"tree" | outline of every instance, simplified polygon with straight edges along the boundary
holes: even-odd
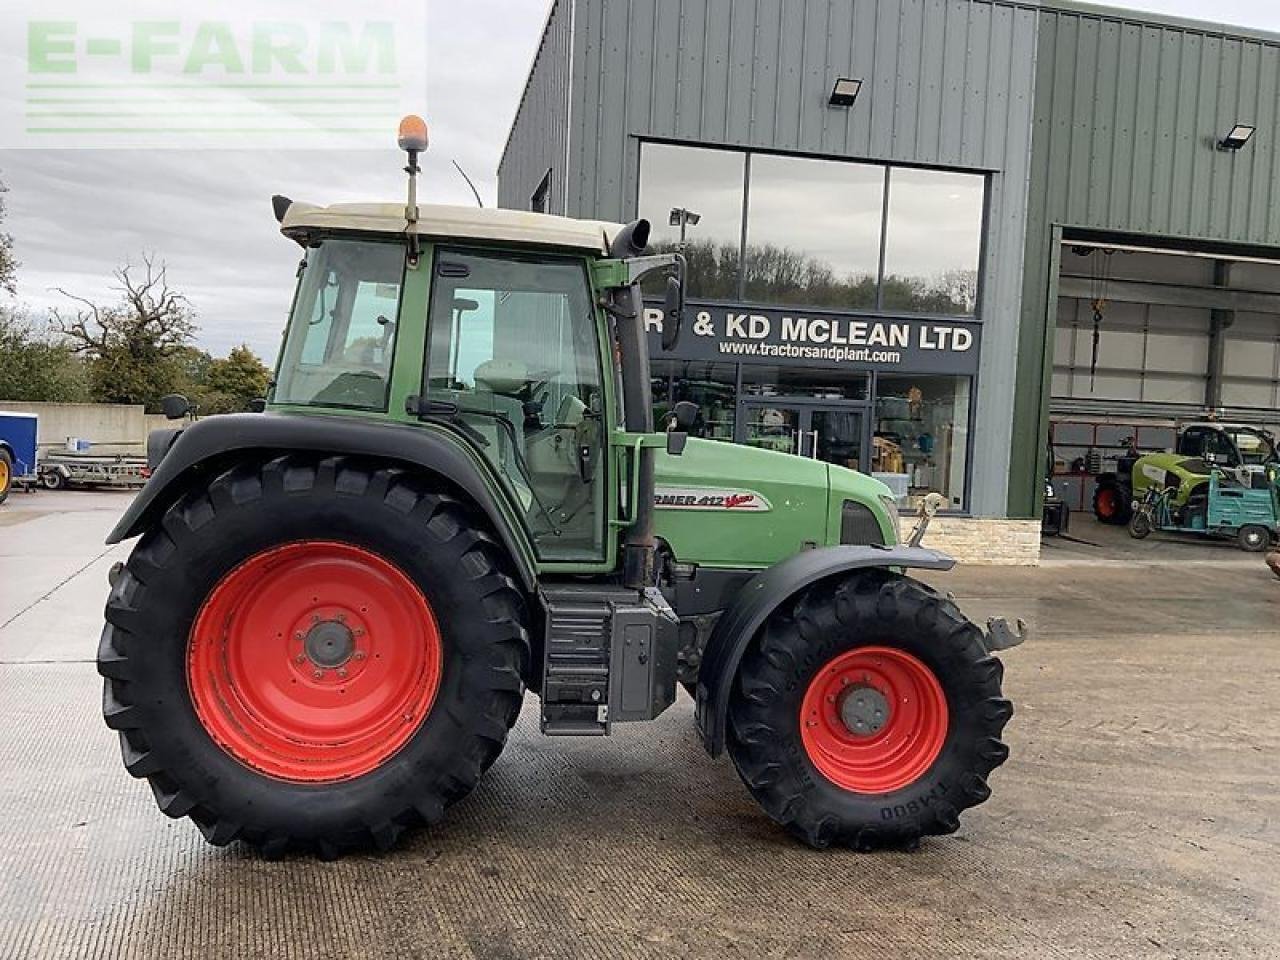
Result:
[[[16,293],[16,272],[18,264],[13,251],[13,239],[9,234],[0,232],[0,290],[6,291],[10,294]],[[5,208],[2,195],[8,190],[0,181],[0,225],[5,219]]]
[[[85,365],[64,341],[32,323],[23,315],[0,309],[0,401],[45,402],[86,402],[89,398]]]
[[[200,409],[202,413],[245,412],[253,399],[265,397],[272,373],[247,345],[242,344],[231,350],[226,358],[213,360],[209,366],[205,385],[207,389]]]
[[[131,264],[115,271],[121,300],[106,308],[57,287],[57,292],[78,304],[73,315],[53,309],[52,317],[75,351],[86,357],[91,395],[97,402],[145,404],[150,410],[157,410],[160,397],[175,390],[180,383],[181,365],[178,359],[195,333],[194,313],[186,298],[169,287],[165,265],[146,255],[140,277]]]

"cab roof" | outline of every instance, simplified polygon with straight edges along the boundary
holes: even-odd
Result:
[[[515,210],[420,204],[418,220],[412,231],[423,238],[478,240],[579,251],[601,256],[608,254],[610,241],[623,228],[621,224],[568,218]],[[352,203],[321,206],[293,201],[281,221],[281,233],[300,241],[313,232],[355,232],[402,235],[406,232],[405,203]]]

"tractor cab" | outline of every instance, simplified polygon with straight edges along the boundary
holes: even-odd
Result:
[[[1249,425],[1205,422],[1186,425],[1179,434],[1176,452],[1186,457],[1195,457],[1215,466],[1247,469],[1259,473],[1266,465],[1280,462],[1273,437],[1269,431]]]

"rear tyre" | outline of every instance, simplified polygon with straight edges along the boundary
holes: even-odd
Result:
[[[60,471],[51,468],[43,472],[40,477],[42,485],[47,489],[53,491],[61,489],[66,486],[66,479]]]
[[[1130,500],[1118,486],[1106,484],[1098,486],[1095,490],[1093,501],[1093,508],[1096,519],[1103,523],[1119,525],[1126,523],[1130,518],[1132,511],[1132,505]]]
[[[8,451],[0,448],[0,504],[8,498],[13,482],[13,461]]]
[[[1271,532],[1263,525],[1246,525],[1239,530],[1237,536],[1237,542],[1242,549],[1249,552],[1264,552],[1271,544]]]
[[[390,847],[407,828],[439,820],[447,806],[466,795],[497,756],[520,710],[528,645],[524,600],[504,570],[505,557],[465,505],[402,471],[342,458],[289,457],[235,467],[183,498],[142,538],[111,589],[98,659],[107,725],[119,731],[125,765],[131,774],[148,780],[163,813],[192,819],[210,842],[220,846],[238,838],[271,857],[295,850],[331,858],[353,849]]]
[[[1151,518],[1147,511],[1141,509],[1133,513],[1129,520],[1128,526],[1128,530],[1131,536],[1136,539],[1144,539],[1150,535],[1153,529],[1153,526]]]
[[[980,631],[949,601],[921,583],[879,569],[819,583],[785,605],[767,623],[742,660],[729,704],[728,749],[741,777],[767,814],[809,845],[820,848],[835,844],[864,849],[912,846],[922,837],[956,831],[961,811],[988,799],[987,776],[1009,756],[1000,734],[1012,714],[1012,705],[1001,696],[1002,664],[986,652]]]

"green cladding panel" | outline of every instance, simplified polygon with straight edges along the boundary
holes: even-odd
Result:
[[[1054,228],[1134,235],[1180,244],[1206,242],[1280,248],[1280,37],[1105,8],[1057,3],[1041,9],[1039,34],[1017,385],[1009,489],[1010,516],[1034,516],[1037,510],[1053,356],[1051,281],[1057,262],[1053,238]],[[1257,133],[1243,151],[1223,152],[1215,145],[1237,121],[1257,125]]]

